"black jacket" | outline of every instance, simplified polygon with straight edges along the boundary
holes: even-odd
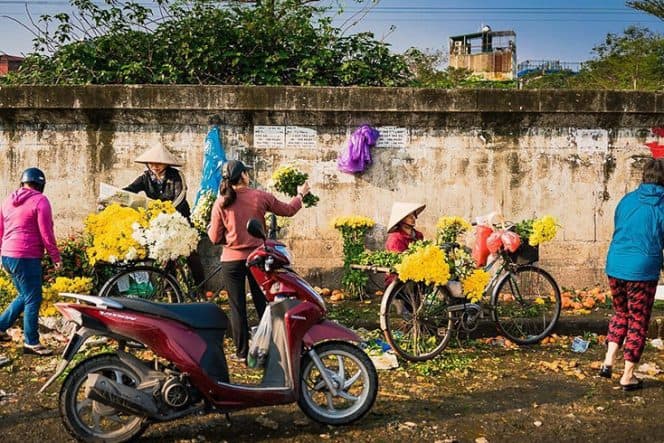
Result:
[[[151,171],[147,170],[128,186],[123,189],[135,193],[143,191],[148,198],[164,201],[171,201],[178,212],[188,219],[190,215],[190,208],[186,198],[187,185],[184,178],[180,171],[168,165],[165,171],[165,176],[163,181],[159,182]]]

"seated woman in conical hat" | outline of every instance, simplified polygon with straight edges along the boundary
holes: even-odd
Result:
[[[151,148],[135,159],[135,162],[146,164],[147,169],[129,185],[123,189],[135,193],[144,192],[148,198],[164,201],[171,201],[178,212],[188,219],[190,215],[190,208],[186,198],[187,187],[185,179],[183,175],[175,166],[180,166],[183,164],[165,148],[161,144]]]
[[[419,214],[425,209],[426,205],[419,203],[395,202],[392,207],[391,213],[387,227],[388,233],[385,249],[392,252],[402,252],[406,250],[411,242],[424,239],[422,232],[415,229],[416,221]],[[396,274],[387,274],[385,281],[387,287],[396,279]]]

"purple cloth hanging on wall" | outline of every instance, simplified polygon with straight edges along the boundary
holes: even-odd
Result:
[[[368,125],[363,125],[354,131],[350,138],[347,148],[341,154],[338,160],[338,167],[341,172],[352,173],[363,172],[368,165],[372,163],[370,148],[374,146],[380,136],[379,131]]]

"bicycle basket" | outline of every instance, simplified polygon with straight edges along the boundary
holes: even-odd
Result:
[[[535,246],[531,246],[527,241],[522,241],[520,246],[516,252],[507,254],[512,262],[519,264],[531,264],[539,261],[539,245]]]

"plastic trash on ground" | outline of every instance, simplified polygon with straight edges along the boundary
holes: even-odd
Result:
[[[582,337],[576,336],[578,337],[574,337],[571,347],[572,352],[582,353],[586,352],[589,346],[589,341],[584,340]]]
[[[374,364],[377,370],[386,370],[400,367],[397,358],[397,357],[394,353],[390,352],[384,352],[379,355],[370,355],[370,358]]]

